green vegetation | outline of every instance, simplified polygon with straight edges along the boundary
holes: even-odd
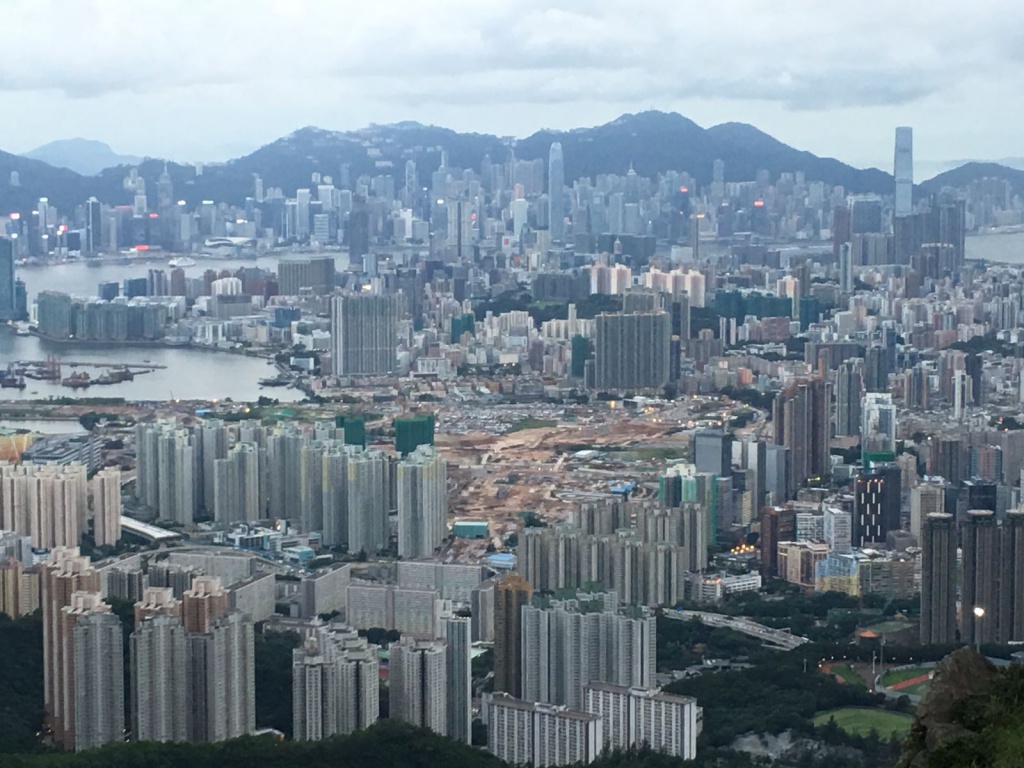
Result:
[[[665,688],[669,692],[696,697],[704,709],[704,740],[708,745],[723,747],[732,743],[735,738],[746,733],[780,733],[791,728],[796,734],[807,735],[813,732],[813,719],[818,712],[849,707],[874,707],[884,703],[884,697],[840,682],[820,672],[812,656],[806,659],[799,649],[794,652],[776,655],[770,664],[758,664],[748,669],[722,672],[674,682]]]
[[[924,730],[915,727],[905,744],[902,765],[910,765],[909,759],[916,753],[918,758],[925,757],[929,768],[1019,768],[1024,750],[1024,665],[1012,664],[997,671],[987,695],[965,696],[953,701],[949,721],[942,723],[948,734],[937,747],[929,751],[924,741]],[[926,764],[915,760],[912,765]]]
[[[40,751],[40,746],[36,734],[43,725],[43,691],[42,618],[39,612],[31,616],[17,620],[12,620],[4,614],[0,614],[0,645],[9,663],[0,664],[0,754],[13,753],[26,753]]]
[[[526,417],[512,425],[506,430],[506,434],[532,429],[550,428],[558,425],[556,421],[535,418],[530,417]]]
[[[831,666],[829,672],[835,676],[843,680],[846,684],[866,688],[866,683],[863,678],[851,665],[843,663]]]
[[[582,319],[591,319],[603,312],[617,312],[622,310],[622,296],[615,295],[594,294],[574,302],[564,301],[534,301],[531,295],[526,291],[518,292],[512,291],[478,304],[474,309],[477,320],[482,321],[488,311],[498,314],[514,311],[528,311],[538,328],[542,322],[553,319],[568,319],[568,304],[575,303],[577,308],[577,316]]]
[[[659,671],[681,670],[700,663],[705,659],[731,660],[763,652],[760,641],[731,629],[708,626],[696,620],[682,621],[659,615],[657,619],[657,658]]]
[[[915,667],[905,669],[891,670],[882,675],[880,682],[883,686],[888,687],[916,678],[929,674],[933,669],[919,667]]]
[[[256,721],[258,726],[275,728],[290,737],[293,727],[292,704],[292,652],[301,642],[300,636],[295,633],[256,632],[254,645],[255,659]]]
[[[833,720],[839,728],[848,733],[861,736],[867,736],[873,731],[885,740],[893,736],[904,737],[909,731],[914,718],[910,714],[874,709],[858,708],[854,707],[834,710],[817,714],[813,720],[815,725],[823,725]]]

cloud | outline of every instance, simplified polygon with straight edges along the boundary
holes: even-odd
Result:
[[[353,81],[349,86],[376,99],[407,98],[418,103],[511,100],[521,103],[601,99],[614,103],[669,96],[773,101],[798,110],[907,103],[960,82],[968,72],[1010,61],[1022,64],[1019,13],[991,0],[977,0],[969,14],[953,0],[833,4],[796,0],[783,4],[735,0],[670,4],[659,0],[595,0],[586,4],[523,0],[488,4],[463,0],[433,0],[427,8],[415,0],[386,0],[376,3],[219,0],[215,3],[151,2],[141,4],[124,0],[8,0],[0,49],[0,91],[49,90],[82,100],[113,92],[146,93],[202,85],[235,85],[257,96],[267,79],[292,79],[297,87],[324,77]],[[983,41],[964,38],[964,25],[986,36]]]

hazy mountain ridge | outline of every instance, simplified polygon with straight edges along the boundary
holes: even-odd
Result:
[[[107,168],[125,165],[135,165],[143,161],[141,157],[116,153],[110,146],[103,142],[81,138],[73,138],[50,142],[23,155],[28,158],[42,161],[54,167],[65,168],[85,176],[95,175]]]
[[[449,167],[479,169],[485,154],[498,164],[514,153],[517,159],[547,159],[551,142],[560,141],[564,150],[566,182],[603,173],[625,174],[631,164],[640,176],[652,176],[667,170],[687,171],[703,186],[711,183],[714,160],[724,160],[726,181],[752,181],[760,170],[767,170],[774,181],[782,172],[803,172],[807,180],[842,186],[850,193],[872,192],[890,194],[893,186],[892,174],[876,169],[860,169],[792,147],[748,124],[728,123],[705,128],[678,114],[653,111],[624,115],[603,125],[566,131],[542,130],[518,141],[486,134],[456,132],[450,129],[408,121],[387,125],[371,125],[355,131],[333,131],[310,126],[300,129],[232,161],[205,166],[200,176],[193,165],[167,162],[176,197],[193,207],[205,198],[239,205],[254,192],[253,174],[261,175],[265,189],[279,187],[290,197],[297,188],[310,188],[315,171],[339,181],[342,165],[348,164],[352,180],[360,175],[392,174],[398,190],[404,185],[405,161],[416,160],[419,184],[428,186],[431,173],[440,165],[442,149],[446,153]],[[107,168],[90,177],[25,157],[0,152],[0,210],[31,211],[39,197],[46,197],[66,215],[92,195],[110,204],[131,204],[131,193],[123,188],[124,167]],[[920,185],[927,192],[945,185],[969,183],[973,174],[1007,177],[1015,187],[1024,191],[1024,172],[991,164],[969,164]],[[135,165],[152,195],[165,162],[148,158]],[[18,171],[20,187],[10,185],[11,171]]]

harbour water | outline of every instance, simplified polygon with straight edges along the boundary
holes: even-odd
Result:
[[[996,234],[967,237],[966,242],[966,258],[971,259],[982,259],[989,261],[1013,264],[1024,264],[1024,231],[1005,234]]]
[[[53,354],[62,360],[87,363],[166,366],[134,377],[134,381],[79,389],[64,387],[59,382],[27,380],[25,389],[0,389],[0,400],[20,400],[58,398],[120,397],[130,400],[143,401],[228,399],[247,402],[256,401],[261,395],[288,402],[304,399],[301,391],[284,387],[264,388],[259,385],[259,379],[276,375],[277,369],[262,358],[183,347],[147,347],[112,345],[80,346],[50,342],[33,336],[18,336],[7,329],[0,329],[0,368],[14,361],[41,361]],[[83,366],[74,369],[64,364],[61,371],[64,377],[76,371],[85,371],[95,378],[102,370]]]
[[[30,336],[17,336],[8,329],[0,329],[0,369],[15,361],[41,361],[53,354],[62,360],[87,363],[166,366],[135,377],[133,381],[78,389],[64,387],[58,382],[27,380],[25,389],[0,389],[0,400],[20,400],[56,398],[122,397],[129,400],[144,401],[179,399],[228,399],[241,402],[254,402],[262,395],[283,401],[299,401],[305,396],[300,391],[284,387],[264,388],[259,385],[259,379],[276,375],[277,370],[263,359],[186,347],[97,345],[83,346],[53,342]],[[123,283],[124,279],[147,276],[149,269],[163,269],[168,275],[171,270],[165,258],[122,265],[110,260],[97,267],[75,262],[38,267],[18,267],[17,276],[25,282],[30,302],[43,290],[54,290],[82,296],[95,296],[100,282]],[[208,269],[233,271],[239,268],[256,266],[276,271],[277,263],[289,253],[250,259],[196,259],[195,266],[185,268],[187,277],[199,277]],[[65,365],[62,369],[62,377],[79,370],[95,378],[104,371],[86,366],[73,369]],[[346,268],[346,254],[335,254],[339,270]]]

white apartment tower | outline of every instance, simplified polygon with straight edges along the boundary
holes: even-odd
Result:
[[[420,446],[397,464],[398,552],[400,557],[410,559],[431,558],[438,547],[442,545],[447,533],[447,473],[445,460],[431,446]]]
[[[389,664],[390,696],[390,716],[395,719],[432,730],[443,735],[447,733],[447,650],[445,641],[422,641],[404,637],[398,642],[391,644]]]

